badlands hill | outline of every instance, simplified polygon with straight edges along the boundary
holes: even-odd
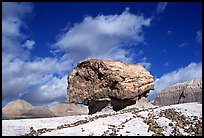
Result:
[[[81,106],[77,104],[69,103],[63,102],[65,103],[59,103],[55,105],[51,106],[34,106],[32,105],[28,102],[24,100],[20,99],[8,103],[3,109],[2,112],[2,119],[19,119],[38,118],[42,118],[57,117],[61,116],[80,115],[84,115],[88,114],[88,108],[84,106]]]
[[[22,115],[28,118],[44,118],[55,117],[54,113],[48,108],[50,107],[44,106],[35,106],[35,107],[31,109]]]
[[[2,110],[2,117],[3,119],[12,118],[18,118],[29,110],[33,108],[34,106],[28,102],[24,100],[20,99],[13,101],[7,104]]]
[[[169,105],[182,103],[197,102],[202,102],[202,79],[200,78],[196,78],[198,79],[193,79],[185,82],[183,83],[178,83],[174,85],[168,87],[163,90],[159,93],[154,101],[154,104],[162,106],[165,105]]]
[[[56,116],[60,117],[63,116],[78,115],[83,115],[88,114],[88,108],[85,106],[80,106],[76,104],[63,102],[58,104],[57,104],[53,106],[50,106],[49,108],[55,115]]]

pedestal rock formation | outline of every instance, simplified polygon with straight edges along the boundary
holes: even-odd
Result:
[[[140,65],[133,64],[129,64],[117,61],[111,60],[106,60],[88,59],[77,64],[73,69],[68,76],[68,84],[67,91],[68,101],[72,103],[77,103],[84,104],[89,106],[89,114],[92,114],[102,109],[111,103],[113,110],[117,111],[124,108],[128,105],[135,104],[137,100],[143,97],[147,97],[150,90],[154,90],[154,80],[153,76]]]
[[[200,78],[196,79],[195,79],[187,81],[183,83],[179,83],[168,87],[163,90],[157,95],[156,99],[155,99],[153,104],[161,106],[176,104],[184,103],[195,102],[202,102],[202,79]]]

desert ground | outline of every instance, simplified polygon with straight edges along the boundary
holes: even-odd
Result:
[[[61,117],[47,118],[30,119],[8,120],[2,120],[2,136],[17,136],[26,135],[37,136],[35,135],[44,136],[115,136],[113,135],[122,136],[142,136],[163,135],[167,136],[174,135],[202,135],[202,104],[196,102],[179,104],[159,107],[143,101],[134,105],[129,106],[122,110],[116,112],[109,110],[103,111],[90,115],[81,115]]]

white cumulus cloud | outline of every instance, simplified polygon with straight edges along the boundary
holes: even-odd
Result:
[[[21,46],[23,42],[26,37],[26,36],[21,30],[24,26],[25,28],[25,24],[23,21],[24,17],[32,12],[33,8],[33,5],[30,3],[25,3],[7,2],[3,2],[2,5],[2,52],[11,57],[9,58],[17,58],[15,57],[27,58],[29,55],[30,54],[28,50],[24,50]]]
[[[140,62],[136,63],[142,66],[147,70],[149,71],[151,66],[151,63],[147,61],[147,58],[145,57],[141,59]]]
[[[54,103],[58,101],[58,102],[67,101],[66,97],[67,97],[66,91],[67,85],[67,75],[61,78],[55,77],[54,77],[48,81],[48,82],[43,85],[39,87],[34,87],[34,88],[29,90],[29,93],[24,94],[22,97],[22,99],[25,99],[30,102],[34,104],[35,105],[42,105],[42,103],[45,104],[49,104]]]
[[[103,57],[118,60],[128,61],[132,58],[128,56],[130,51],[125,50],[124,45],[128,45],[129,47],[134,46],[144,41],[143,31],[143,27],[150,25],[151,18],[145,18],[142,16],[138,16],[130,13],[128,7],[124,12],[120,14],[108,15],[99,15],[95,17],[91,17],[89,16],[85,17],[81,23],[77,23],[65,33],[60,36],[58,40],[53,46],[61,50],[62,51],[67,52],[70,58],[74,58],[76,60],[82,60],[88,58],[94,58]]]
[[[41,90],[37,88],[45,85],[49,85],[50,80],[54,80],[53,79],[55,75],[63,76],[65,72],[71,70],[71,60],[67,60],[64,55],[58,59],[56,58],[48,57],[42,58],[38,57],[32,61],[30,58],[30,51],[35,44],[35,40],[24,40],[28,36],[22,32],[22,28],[25,25],[24,20],[25,16],[32,12],[33,8],[32,3],[18,3],[12,2],[4,3],[3,1],[2,7],[3,11],[2,26],[2,82],[2,101],[10,100],[21,97],[24,93],[28,93],[34,88],[40,91]],[[52,94],[58,94],[63,95],[53,89]],[[36,97],[41,97],[40,92]],[[66,82],[64,86],[66,89]],[[64,90],[63,86],[61,89]],[[45,97],[45,102],[47,102]],[[63,92],[66,93],[66,91]]]
[[[37,57],[31,60],[31,51],[34,47],[35,41],[31,38],[27,40],[28,36],[21,30],[25,26],[24,17],[33,12],[33,5],[30,3],[20,3],[11,2],[2,4],[3,9],[2,28],[2,92],[2,101],[9,101],[18,98],[22,98],[34,104],[49,104],[58,101],[66,100],[67,77],[68,73],[79,60],[83,60],[87,58],[112,59],[129,62],[132,62],[134,54],[131,51],[131,47],[144,42],[143,27],[150,26],[151,19],[136,15],[130,13],[128,8],[120,14],[108,15],[99,15],[95,17],[86,16],[81,23],[77,23],[65,33],[60,35],[60,37],[54,45],[54,51],[59,51],[63,53],[58,57],[58,53],[54,52],[57,56],[53,57]],[[137,55],[142,55],[144,51],[139,51]]]
[[[34,44],[35,46],[35,41],[31,40],[27,40],[22,46],[30,50],[33,49]]]

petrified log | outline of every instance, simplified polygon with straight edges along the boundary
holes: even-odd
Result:
[[[89,106],[89,113],[94,113],[103,108],[109,103],[111,103],[114,110],[119,110],[123,108],[128,105],[134,104],[140,97],[147,96],[148,91],[154,89],[154,81],[153,76],[140,65],[133,64],[129,64],[117,61],[109,60],[105,60],[89,59],[79,63],[73,69],[68,76],[68,85],[67,89],[68,101],[74,103],[79,103],[84,104]]]

